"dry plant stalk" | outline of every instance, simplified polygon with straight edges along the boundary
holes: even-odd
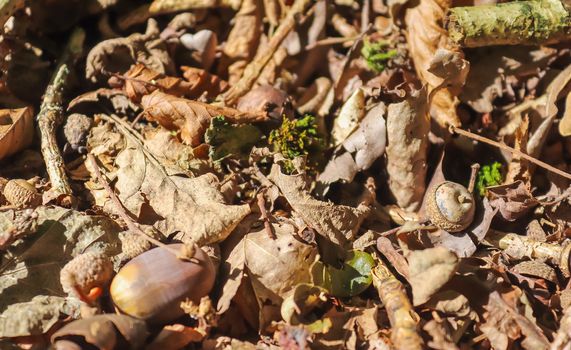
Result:
[[[423,341],[418,332],[417,325],[417,321],[413,315],[416,315],[402,283],[393,275],[385,264],[379,260],[377,265],[372,271],[373,283],[378,293],[380,298],[386,309],[392,329],[391,332],[391,340],[396,350],[419,350],[423,349]]]
[[[228,90],[223,96],[223,100],[226,105],[234,105],[240,97],[250,91],[264,68],[272,58],[274,54],[287,36],[294,28],[297,22],[298,16],[304,13],[307,8],[312,2],[309,0],[296,0],[289,11],[286,18],[280,24],[271,38],[267,46],[267,49],[255,56],[245,69],[242,76],[239,81]]]
[[[490,237],[494,245],[505,251],[506,254],[518,259],[524,258],[535,259],[542,261],[546,261],[554,265],[559,266],[565,275],[569,276],[569,261],[571,250],[571,244],[564,246],[558,244],[536,241],[525,236],[521,236],[513,233],[502,235],[497,234]]]
[[[542,0],[538,1],[513,1],[499,4],[478,6],[456,7],[451,9],[446,26],[449,32],[449,37],[456,43],[465,47],[475,47],[495,45],[536,45],[568,39],[571,28],[571,15],[566,8],[563,1],[555,0]]]
[[[85,32],[80,28],[76,28],[72,33],[62,55],[45,93],[37,119],[41,140],[41,151],[46,165],[46,169],[52,186],[46,198],[50,199],[54,199],[60,204],[66,206],[71,206],[75,202],[67,175],[66,174],[64,162],[57,144],[56,135],[57,128],[63,121],[63,94],[66,87],[71,65],[80,55],[83,49],[83,44],[85,37]]]

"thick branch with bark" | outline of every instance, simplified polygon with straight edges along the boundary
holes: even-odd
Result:
[[[56,134],[57,127],[62,123],[64,118],[63,97],[70,71],[70,67],[81,54],[85,37],[85,33],[80,27],[73,31],[47,88],[42,102],[39,114],[37,116],[37,120],[41,141],[41,151],[46,164],[46,168],[51,184],[51,188],[46,194],[44,198],[44,202],[48,202],[55,199],[57,203],[66,206],[71,206],[74,202],[71,187],[65,171],[65,165],[60,151],[57,145]]]
[[[538,45],[568,39],[571,32],[571,15],[568,10],[560,0],[531,0],[527,1],[516,1],[494,5],[472,6],[451,8],[446,25],[449,32],[449,36],[452,41],[464,47],[475,47],[495,45]]]

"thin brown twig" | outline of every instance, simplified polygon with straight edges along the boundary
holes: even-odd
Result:
[[[156,239],[148,235],[138,227],[134,220],[132,219],[126,211],[123,205],[101,172],[101,171],[94,156],[90,152],[87,156],[88,161],[90,162],[98,182],[103,186],[115,206],[118,213],[132,233],[138,234],[149,242],[157,246],[167,249],[177,256],[179,255],[179,251]]]
[[[41,150],[51,184],[51,189],[47,192],[46,201],[50,201],[54,199],[60,204],[66,206],[73,206],[75,202],[69,180],[66,173],[64,161],[57,144],[56,135],[57,127],[64,121],[63,95],[67,84],[71,69],[70,67],[81,54],[85,37],[85,32],[80,28],[76,28],[72,33],[47,88],[38,114],[36,118],[40,134]]]
[[[527,160],[532,163],[549,171],[553,173],[561,176],[567,179],[571,180],[571,174],[556,168],[525,153],[519,150],[517,150],[505,144],[495,141],[474,133],[452,126],[451,125],[449,129],[452,134],[455,133],[475,140],[481,142],[488,144],[507,151],[518,156]]]
[[[264,227],[270,239],[274,240],[278,238],[277,237],[270,222],[270,221],[265,205],[265,199],[264,194],[265,193],[261,192],[257,194],[257,204],[260,210],[261,215],[261,219],[262,219],[264,223]]]
[[[309,50],[315,48],[315,47],[332,45],[345,43],[350,42],[355,40],[359,37],[357,36],[353,36],[355,37],[331,37],[320,40],[306,46],[304,50]]]
[[[478,172],[480,168],[480,164],[478,163],[476,163],[471,166],[471,174],[468,189],[469,192],[472,193],[474,192],[475,185],[477,178]]]

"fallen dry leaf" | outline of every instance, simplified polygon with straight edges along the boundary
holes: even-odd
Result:
[[[176,167],[165,167],[144,147],[142,143],[124,123],[116,120],[116,126],[126,139],[127,147],[118,154],[116,159],[117,173],[117,180],[115,188],[121,201],[127,210],[135,217],[155,226],[166,235],[179,231],[183,240],[191,239],[201,245],[220,241],[226,238],[235,227],[250,211],[249,205],[229,205],[224,202],[223,196],[217,188],[218,181],[212,173],[192,178],[185,177],[183,171]],[[109,201],[104,206],[106,210],[113,212],[113,207]],[[146,213],[150,209],[157,215],[148,217]]]
[[[370,168],[374,161],[384,154],[387,140],[386,135],[386,123],[384,117],[386,111],[386,107],[382,102],[369,110],[363,119],[359,124],[358,128],[346,138],[318,177],[318,181],[327,184],[335,182],[340,180],[348,182],[352,181],[357,173]]]
[[[30,106],[18,109],[4,109],[0,110],[0,160],[21,151],[32,143],[34,137],[33,110]]]
[[[357,129],[361,121],[365,115],[365,98],[363,89],[359,88],[358,87],[340,109],[339,115],[335,118],[331,132],[331,140],[333,146],[337,146],[343,142],[350,135]]]
[[[413,303],[415,306],[423,304],[429,300],[438,290],[452,278],[456,271],[458,263],[458,258],[455,253],[443,247],[436,247],[418,251],[412,251],[407,257],[409,268],[409,280],[412,287]]]
[[[387,172],[389,176],[389,188],[396,200],[398,205],[405,210],[414,211],[420,206],[425,190],[425,179],[427,168],[427,159],[428,135],[430,124],[427,108],[427,93],[426,88],[414,91],[402,102],[390,104],[387,110],[387,146],[386,150],[387,160]]]
[[[486,335],[494,349],[501,350],[508,350],[510,343],[523,337],[521,341],[521,345],[525,350],[545,349],[549,348],[549,342],[539,327],[515,309],[511,307],[505,302],[497,291],[493,291],[490,295],[486,306],[487,316],[484,323],[480,327],[483,333]]]
[[[442,126],[452,125],[455,126],[460,126],[460,121],[456,111],[457,99],[451,90],[446,88],[439,89],[445,80],[445,79],[431,71],[430,67],[436,53],[439,48],[449,50],[453,49],[449,41],[446,30],[442,26],[447,10],[451,5],[451,1],[422,0],[414,7],[407,9],[405,16],[405,22],[408,28],[407,39],[410,50],[410,55],[414,62],[417,73],[423,82],[428,83],[428,92],[432,95],[431,104],[429,107],[430,115]],[[433,93],[435,89],[439,90]]]
[[[280,165],[274,164],[271,171],[269,178],[280,190],[297,215],[310,227],[314,228],[319,234],[336,247],[329,253],[338,257],[343,255],[343,247],[347,248],[350,241],[353,240],[358,229],[368,212],[366,205],[357,208],[320,201],[312,197],[306,189],[307,185],[303,175],[285,175],[280,169]]]
[[[149,19],[145,34],[135,33],[125,38],[119,38],[109,39],[98,44],[88,54],[86,66],[86,78],[94,82],[101,82],[108,78],[110,74],[126,72],[133,64],[140,63],[157,72],[163,74],[169,74],[174,72],[174,65],[166,49],[166,45],[159,37],[159,31],[157,22],[153,19]]]
[[[533,208],[539,204],[539,202],[531,193],[527,185],[519,180],[510,184],[488,187],[488,192],[491,198],[490,203],[494,208],[498,208],[500,213],[505,220],[510,221],[514,221],[527,213]]]
[[[143,115],[150,121],[156,121],[168,130],[180,130],[182,141],[193,146],[197,146],[201,143],[204,133],[210,124],[211,118],[220,115],[224,116],[228,121],[236,123],[246,123],[263,121],[268,118],[265,113],[257,112],[242,112],[232,108],[216,106],[201,102],[186,99],[166,94],[156,89],[152,94],[144,96],[142,100],[142,104],[144,108]]]
[[[280,319],[280,308],[284,297],[298,284],[311,282],[310,267],[314,261],[317,254],[317,248],[296,239],[296,228],[289,222],[280,222],[272,225],[276,239],[269,238],[268,233],[263,226],[258,229],[247,234],[244,238],[244,253],[245,265],[251,280],[254,291],[262,312],[262,318],[261,325],[265,325],[272,319]]]

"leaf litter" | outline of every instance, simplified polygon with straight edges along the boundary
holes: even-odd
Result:
[[[535,27],[521,29],[509,21],[489,24],[487,16],[478,16],[481,2],[419,1],[183,1],[151,0],[140,3],[117,0],[89,2],[83,9],[72,1],[1,2],[3,31],[0,46],[0,284],[0,348],[149,349],[517,349],[565,349],[570,347],[571,205],[570,51],[560,33],[570,26],[552,21],[571,16],[558,0],[544,0],[540,9],[535,3],[486,1],[485,8],[499,18],[528,4],[530,10],[507,16],[520,19],[562,9],[568,14],[545,16],[546,35],[538,35]],[[140,319],[137,312],[147,306],[182,317]],[[176,265],[164,267],[164,256],[145,265],[155,248],[177,256]],[[145,301],[131,310],[121,309],[117,292]],[[159,275],[169,283],[155,288],[154,277]],[[208,279],[214,287],[197,296]],[[461,19],[462,13],[474,13],[469,24]],[[214,271],[214,276],[202,277],[198,271]]]

